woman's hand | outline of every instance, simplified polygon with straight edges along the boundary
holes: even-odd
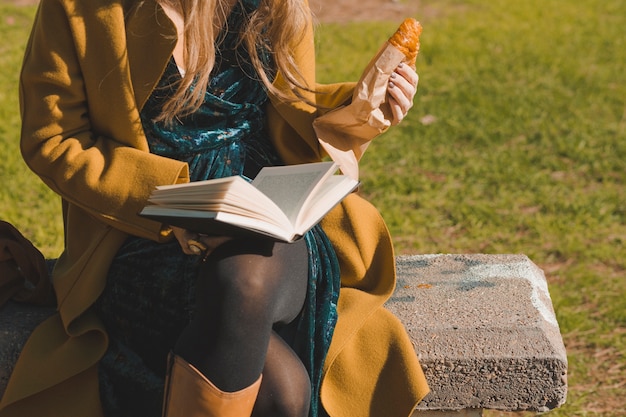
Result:
[[[410,109],[413,105],[413,99],[415,95],[419,78],[415,70],[405,63],[401,63],[391,75],[387,91],[389,103],[393,115],[392,125],[396,125],[402,121]]]
[[[218,246],[233,238],[226,236],[210,236],[201,234],[177,227],[171,227],[174,235],[178,241],[184,253],[188,255],[202,255],[205,260]]]

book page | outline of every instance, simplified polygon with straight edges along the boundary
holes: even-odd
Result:
[[[327,178],[309,198],[299,214],[296,225],[296,232],[301,233],[308,229],[321,220],[324,215],[328,213],[333,207],[358,186],[359,181],[344,175],[332,175]]]
[[[229,177],[174,185],[160,186],[154,191],[148,200],[149,203],[161,207],[160,213],[166,214],[167,210],[186,210],[190,213],[195,211],[228,212],[257,219],[265,219],[266,222],[282,226],[287,230],[291,230],[292,224],[277,205],[259,190],[243,178],[238,176]]]
[[[333,173],[337,168],[333,162],[323,162],[282,167],[269,167],[262,169],[259,174],[252,183],[256,188],[272,200],[284,213],[293,225],[295,222],[300,209],[311,192],[320,181],[328,175]]]

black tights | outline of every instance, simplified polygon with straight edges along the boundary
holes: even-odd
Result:
[[[268,240],[238,240],[227,241],[218,247],[204,263],[199,272],[196,294],[197,303],[193,319],[180,336],[173,351],[195,366],[222,391],[232,392],[240,390],[252,384],[262,372],[263,380],[253,416],[305,417],[308,413],[310,398],[310,386],[308,374],[296,354],[273,330],[273,326],[288,323],[297,317],[305,300],[308,275],[308,256],[304,240],[289,244],[272,242]]]

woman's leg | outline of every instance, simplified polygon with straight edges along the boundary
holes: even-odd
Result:
[[[307,416],[310,405],[310,381],[309,376],[304,366],[296,354],[284,340],[274,331],[271,336],[265,364],[263,371],[263,378],[261,387],[252,417],[279,416]]]
[[[302,241],[291,244],[277,243],[265,240],[234,240],[226,243],[216,249],[201,268],[196,291],[197,307],[192,321],[182,334],[174,350],[176,354],[190,362],[222,391],[234,392],[249,386],[256,381],[266,365],[268,357],[268,347],[272,345],[268,365],[271,372],[267,386],[281,387],[284,385],[273,382],[279,374],[271,370],[280,359],[278,352],[284,352],[287,347],[280,344],[272,335],[272,327],[278,323],[287,323],[295,318],[302,308],[306,295],[308,272],[308,258],[306,244]],[[291,368],[299,385],[290,387],[299,397],[308,396],[310,388],[307,378],[301,378],[303,367],[289,366],[284,370]],[[285,356],[287,365],[298,359],[294,356]]]

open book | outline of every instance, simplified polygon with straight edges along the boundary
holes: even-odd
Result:
[[[358,186],[358,181],[344,175],[335,174],[339,166],[332,161],[306,164],[263,168],[252,182],[237,176],[174,185],[160,186],[151,194],[147,206],[138,214],[171,225],[210,235],[223,235],[244,236],[251,233],[265,235],[278,240],[289,242],[297,240],[320,221],[329,211]]]

